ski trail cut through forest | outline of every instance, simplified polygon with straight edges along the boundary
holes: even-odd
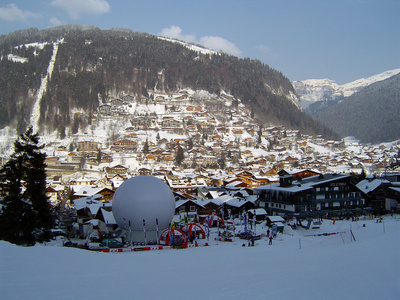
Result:
[[[36,97],[36,101],[33,107],[33,108],[30,120],[30,125],[33,126],[33,132],[37,132],[39,128],[40,108],[41,100],[47,88],[48,81],[53,71],[59,44],[62,43],[62,39],[53,44],[53,53],[48,66],[46,74],[41,80],[41,84],[39,90],[39,91]]]

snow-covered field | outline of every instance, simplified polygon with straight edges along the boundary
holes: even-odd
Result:
[[[281,299],[400,299],[400,216],[384,216],[383,223],[376,223],[376,220],[360,220],[356,222],[324,220],[320,229],[305,230],[301,228],[294,230],[285,225],[284,234],[279,234],[270,246],[265,239],[257,241],[255,247],[242,247],[243,240],[237,239],[233,243],[210,241],[210,246],[177,250],[175,249],[141,252],[107,253],[93,252],[72,248],[40,245],[28,248],[20,247],[0,241],[0,294],[2,299]],[[266,231],[265,227],[258,225],[257,232]],[[354,233],[355,241],[351,238],[350,229]],[[327,236],[322,233],[338,233]]]

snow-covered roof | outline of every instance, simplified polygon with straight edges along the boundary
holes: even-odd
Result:
[[[259,187],[255,187],[254,190],[256,193],[260,193],[263,190],[271,190],[283,192],[296,193],[308,190],[313,189],[316,185],[323,184],[341,179],[349,177],[351,175],[345,175],[341,174],[339,175],[331,174],[327,174],[322,177],[318,175],[305,178],[300,181],[293,181],[293,184],[289,186],[281,186],[280,183],[276,183],[268,185],[261,186]]]
[[[227,205],[239,208],[243,206],[245,204],[249,202],[249,201],[237,198],[233,198],[229,199],[230,200],[224,202],[224,204],[228,204]]]
[[[188,199],[182,199],[184,200],[179,200],[175,202],[175,208],[177,208],[187,203],[188,202],[192,202],[198,205],[203,207],[204,206],[197,201],[192,200]]]
[[[74,200],[73,201],[75,209],[78,210],[82,209],[86,207],[94,204],[102,206],[102,202],[99,201],[94,198],[88,197],[83,197],[85,198],[81,198]]]
[[[400,187],[388,187],[392,190],[400,193]]]
[[[219,196],[219,192],[217,191],[210,191],[208,192],[212,198],[213,199],[220,197]]]
[[[95,187],[87,185],[73,185],[71,186],[74,191],[74,195],[77,196],[84,196],[84,197],[88,196],[92,196],[97,194],[101,192],[104,188],[105,187]]]
[[[195,200],[195,202],[204,207],[208,204],[211,203],[215,204],[215,205],[219,206],[223,204],[223,200],[222,202],[221,199],[217,198],[213,199],[207,199],[199,200]]]
[[[363,180],[356,185],[358,189],[359,189],[364,193],[366,194],[373,191],[381,185],[385,180],[379,179],[375,179],[371,181],[371,180],[366,179],[364,180]],[[386,182],[388,182],[387,179]]]
[[[251,209],[248,211],[256,215],[257,216],[263,215],[267,215],[267,213],[264,208],[259,208],[255,209]]]
[[[102,208],[101,207],[102,216],[103,214],[104,222],[108,225],[113,225],[117,224],[117,223],[112,212],[106,210]]]
[[[272,222],[270,223],[281,222],[285,222],[285,220],[280,216],[268,216],[268,219]]]

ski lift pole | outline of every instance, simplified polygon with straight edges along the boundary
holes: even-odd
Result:
[[[256,235],[257,234],[256,231],[256,211],[254,210],[253,218],[254,228],[254,234]]]
[[[159,231],[158,224],[158,218],[156,218],[156,232],[157,246],[159,242],[159,234],[158,229]]]
[[[106,245],[108,249],[109,232],[108,234],[108,221],[107,219],[106,226]]]
[[[144,239],[144,243],[146,246],[146,232],[145,223],[145,219],[143,219],[143,225]]]
[[[210,214],[207,218],[207,241],[209,241],[210,231],[210,223],[209,225],[210,219]]]
[[[132,245],[132,241],[131,230],[131,221],[129,220],[128,224],[129,222],[129,239],[130,245]]]

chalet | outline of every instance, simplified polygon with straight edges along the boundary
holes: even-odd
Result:
[[[59,164],[59,158],[55,156],[48,156],[50,157],[46,157],[45,161],[46,165],[51,166],[49,165],[54,165]]]
[[[58,200],[58,194],[57,190],[50,186],[46,188],[46,194],[49,198],[49,200],[53,205],[57,204]]]
[[[79,149],[79,151],[95,151],[99,149],[101,149],[102,144],[100,142],[88,141],[80,141],[82,142],[77,142],[77,149]]]
[[[112,167],[107,167],[105,168],[105,172],[108,174],[125,174],[127,173],[129,169],[121,165],[117,165]]]
[[[166,162],[173,162],[174,160],[174,158],[173,157],[169,155],[165,155],[164,157],[163,155],[163,160]]]
[[[137,145],[137,143],[135,141],[127,139],[122,139],[124,140],[120,140],[113,143],[113,146],[116,146],[121,148],[132,149],[136,149]]]
[[[388,180],[371,178],[370,177],[361,181],[357,184],[357,188],[359,188],[366,200],[366,204],[370,206],[377,212],[383,212],[385,208],[386,195],[389,187],[392,184]]]
[[[97,199],[99,201],[105,202],[109,202],[113,198],[114,192],[113,190],[103,187],[81,186],[72,186],[72,189],[74,193],[73,195],[75,199],[83,198],[87,198],[89,197]]]
[[[108,230],[112,231],[118,228],[118,225],[111,210],[110,210],[105,207],[100,207],[100,209],[98,210],[96,215],[95,218],[104,222],[107,226]]]
[[[279,176],[292,175],[294,181],[295,180],[302,179],[308,177],[314,176],[316,175],[320,175],[320,172],[315,171],[308,169],[300,170],[296,170],[290,171],[282,169],[282,170],[278,172],[278,174]]]
[[[216,200],[212,199],[205,199],[203,200],[198,200],[195,202],[202,206],[202,208],[197,212],[201,215],[210,215],[214,213],[215,213],[220,216],[223,202],[217,199]]]
[[[112,188],[115,190],[125,181],[126,177],[123,176],[119,174],[117,174],[111,177],[112,178],[107,178],[108,182],[110,183]]]
[[[256,160],[255,163],[259,165],[266,166],[267,162],[268,161],[264,158],[260,158]]]
[[[149,169],[145,168],[141,168],[137,170],[139,171],[138,172],[139,176],[143,176],[146,175],[148,176],[152,174],[152,171]]]
[[[70,163],[75,163],[79,164],[83,162],[83,157],[80,156],[72,152],[70,152],[67,157],[67,162]]]
[[[69,184],[72,185],[81,185],[88,186],[95,185],[97,180],[98,179],[91,178],[81,177],[77,179],[73,179],[69,181]]]
[[[249,219],[254,219],[255,216],[256,221],[261,221],[265,220],[267,216],[267,212],[262,208],[254,208],[256,209],[252,209],[248,210],[248,213]]]
[[[253,202],[243,199],[234,197],[230,197],[230,198],[223,202],[224,215],[229,215],[229,211],[232,215],[241,215],[242,212],[245,211],[255,208],[255,204]]]
[[[197,212],[203,209],[204,209],[204,207],[195,201],[187,199],[188,200],[179,200],[175,202],[175,214],[179,214],[186,213],[189,215],[193,215],[196,214],[197,216]]]
[[[113,161],[113,157],[112,156],[105,153],[101,152],[101,162],[104,163],[109,163]]]
[[[270,215],[292,215],[296,214],[322,216],[328,214],[353,213],[364,207],[365,203],[360,191],[357,187],[352,184],[350,175],[323,174],[306,178],[299,181],[293,181],[293,175],[281,175],[279,183],[254,188],[255,193],[259,195],[260,205],[270,212]]]
[[[162,128],[177,128],[181,126],[181,123],[177,120],[173,119],[175,118],[173,117],[165,116],[167,117],[163,117],[163,119],[161,123]]]
[[[400,212],[400,182],[395,182],[397,183],[392,183],[392,185],[388,188],[387,193],[386,203],[386,207],[385,207],[387,211],[396,212]]]

